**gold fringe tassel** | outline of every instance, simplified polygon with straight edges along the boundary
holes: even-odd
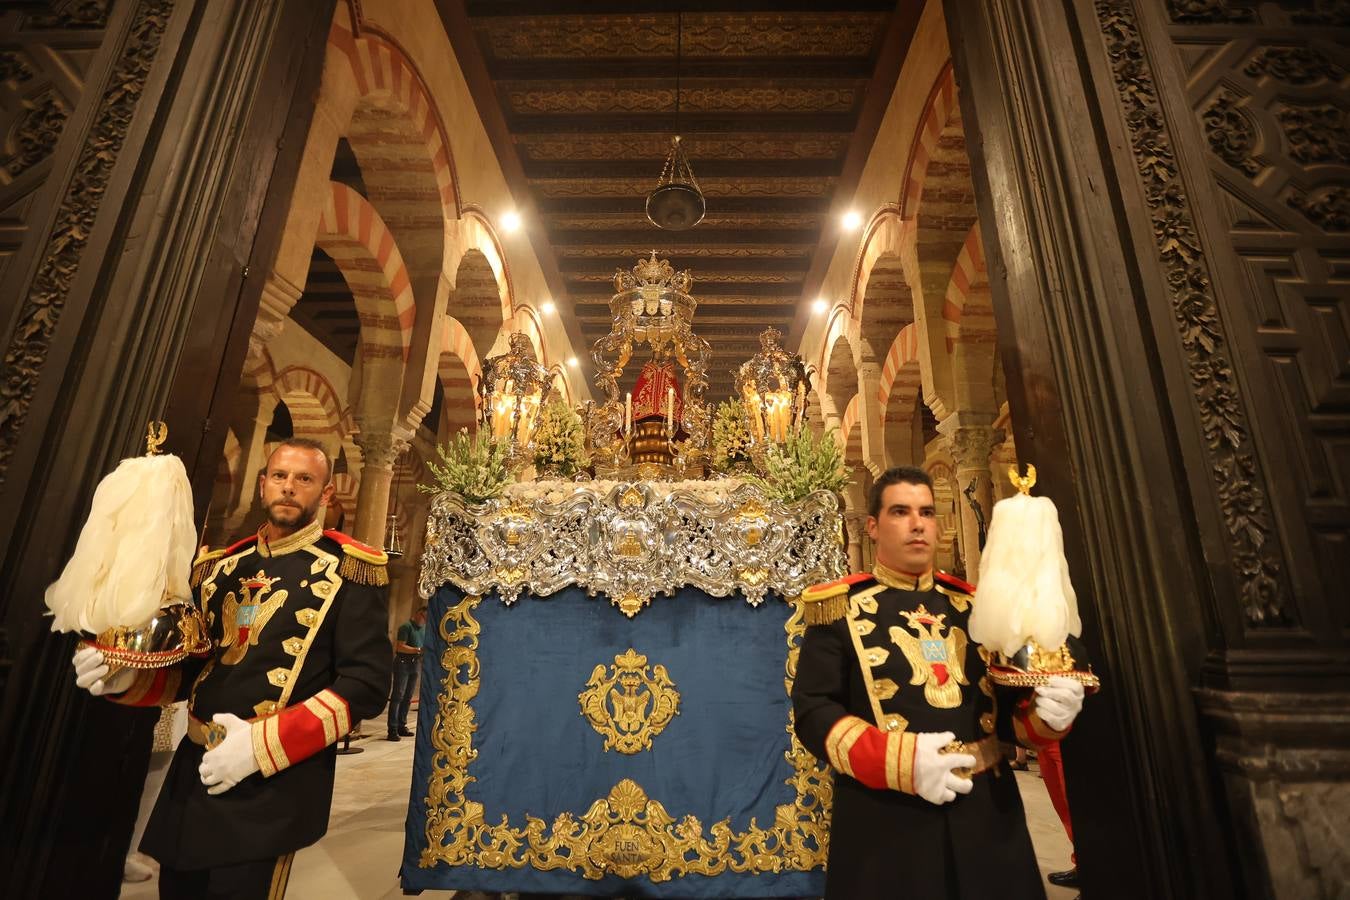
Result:
[[[221,554],[217,553],[200,557],[193,566],[190,575],[189,582],[192,589],[198,589],[209,575]]]
[[[349,553],[344,553],[342,561],[339,566],[338,572],[345,579],[363,584],[377,586],[386,586],[389,582],[387,570],[383,564],[377,564],[364,561]]]
[[[848,608],[849,594],[846,590],[821,599],[805,600],[803,615],[806,625],[826,625],[841,619],[846,615]]]

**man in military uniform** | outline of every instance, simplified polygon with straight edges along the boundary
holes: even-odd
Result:
[[[226,549],[200,555],[193,568],[194,595],[204,615],[212,646],[209,655],[165,669],[110,672],[101,652],[90,647],[76,654],[77,685],[120,703],[144,707],[189,699],[189,731],[178,747],[140,848],[161,863],[160,894],[164,898],[283,897],[293,852],[315,842],[326,832],[335,770],[335,743],[357,721],[378,714],[389,691],[392,652],[387,633],[386,555],[335,531],[323,531],[320,509],[332,497],[331,462],[317,442],[291,438],[273,451],[258,485],[268,520],[257,534]]]
[[[990,653],[967,638],[973,587],[933,568],[937,531],[931,480],[921,469],[902,467],[889,470],[875,482],[869,501],[868,533],[876,543],[875,570],[809,589],[803,595],[807,627],[792,692],[796,732],[805,747],[835,770],[826,895],[837,900],[873,898],[1045,897],[1015,780],[1000,748],[1000,739],[1038,746],[1061,739],[1082,705],[1083,687],[1071,679],[1057,678],[1031,695],[995,689],[986,671]]]

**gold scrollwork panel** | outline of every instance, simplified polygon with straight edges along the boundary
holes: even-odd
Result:
[[[445,612],[438,626],[447,646],[440,657],[445,675],[431,739],[434,750],[426,797],[425,847],[418,862],[422,868],[469,865],[485,869],[532,868],[542,871],[565,869],[593,881],[609,875],[663,882],[689,874],[712,875],[728,872],[759,874],[809,870],[824,865],[828,850],[828,823],[832,800],[832,782],[829,774],[794,737],[790,712],[786,728],[790,744],[785,756],[793,770],[786,783],[794,789],[794,800],[776,808],[773,822],[761,827],[753,817],[745,831],[733,831],[728,818],[706,826],[692,814],[677,818],[632,779],[623,779],[584,813],[562,812],[550,823],[528,815],[523,826],[513,825],[504,814],[497,823],[488,823],[483,805],[466,797],[468,787],[475,779],[468,771],[477,754],[471,743],[477,727],[471,702],[479,691],[480,667],[477,652],[481,627],[472,614],[482,597],[469,594]],[[790,690],[804,628],[800,602],[795,600],[793,613],[785,625],[788,650],[784,685]]]

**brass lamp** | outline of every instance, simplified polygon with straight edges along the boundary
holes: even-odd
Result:
[[[809,379],[804,361],[799,355],[790,353],[781,346],[782,333],[771,326],[760,335],[761,351],[738,368],[735,378],[735,387],[746,413],[750,431],[750,448],[752,459],[762,467],[763,458],[769,447],[782,444],[804,422]]]
[[[507,353],[487,358],[483,365],[483,376],[478,385],[481,427],[488,428],[493,440],[507,444],[507,464],[514,468],[525,463],[532,456],[534,436],[540,410],[552,393],[555,371],[534,360],[528,336],[516,331],[509,336]]]

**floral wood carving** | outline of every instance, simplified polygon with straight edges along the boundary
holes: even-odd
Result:
[[[1257,626],[1283,625],[1293,620],[1278,541],[1252,445],[1251,433],[1203,250],[1181,174],[1131,0],[1096,0],[1095,8],[1103,34],[1168,287],[1174,317],[1198,405],[1210,470],[1227,532],[1247,622]],[[1168,1],[1174,17],[1179,7],[1225,7],[1219,3]]]
[[[1350,159],[1350,124],[1344,111],[1333,104],[1313,105],[1284,105],[1277,110],[1276,117],[1285,133],[1291,158],[1303,164],[1328,163],[1344,163]]]
[[[1350,231],[1350,189],[1340,186],[1332,186],[1309,194],[1295,193],[1286,198],[1288,205],[1302,214],[1312,222],[1327,232],[1342,233]]]
[[[1250,22],[1255,20],[1255,11],[1243,3],[1233,3],[1228,0],[1167,0],[1167,8],[1172,21],[1180,23],[1219,23]]]
[[[160,46],[174,0],[143,0],[134,16],[121,56],[104,86],[101,101],[67,187],[63,195],[37,272],[22,304],[0,368],[0,484],[3,484],[33,397],[73,279],[149,73]]]
[[[6,150],[12,148],[12,152],[4,161],[4,168],[12,176],[17,176],[49,156],[56,144],[69,113],[59,96],[53,90],[41,94],[40,101],[15,123],[11,138],[5,141]]]
[[[1285,83],[1298,86],[1313,84],[1326,80],[1339,81],[1345,76],[1345,70],[1329,60],[1318,51],[1305,47],[1266,47],[1244,67],[1245,74],[1254,78],[1267,75]]]
[[[1350,0],[1314,0],[1312,10],[1299,11],[1292,14],[1292,21],[1297,24],[1319,24],[1337,26],[1350,26]]]
[[[1259,173],[1262,167],[1251,155],[1255,139],[1255,128],[1246,115],[1237,108],[1238,98],[1226,91],[1215,98],[1203,112],[1202,120],[1206,137],[1212,151],[1230,165],[1253,177]]]
[[[30,15],[24,22],[25,28],[83,28],[102,29],[107,25],[111,0],[80,0],[80,2],[68,4],[67,8],[55,13],[50,13]]]
[[[0,82],[7,82],[16,84],[30,81],[34,75],[34,71],[29,65],[22,52],[12,49],[0,51]]]

